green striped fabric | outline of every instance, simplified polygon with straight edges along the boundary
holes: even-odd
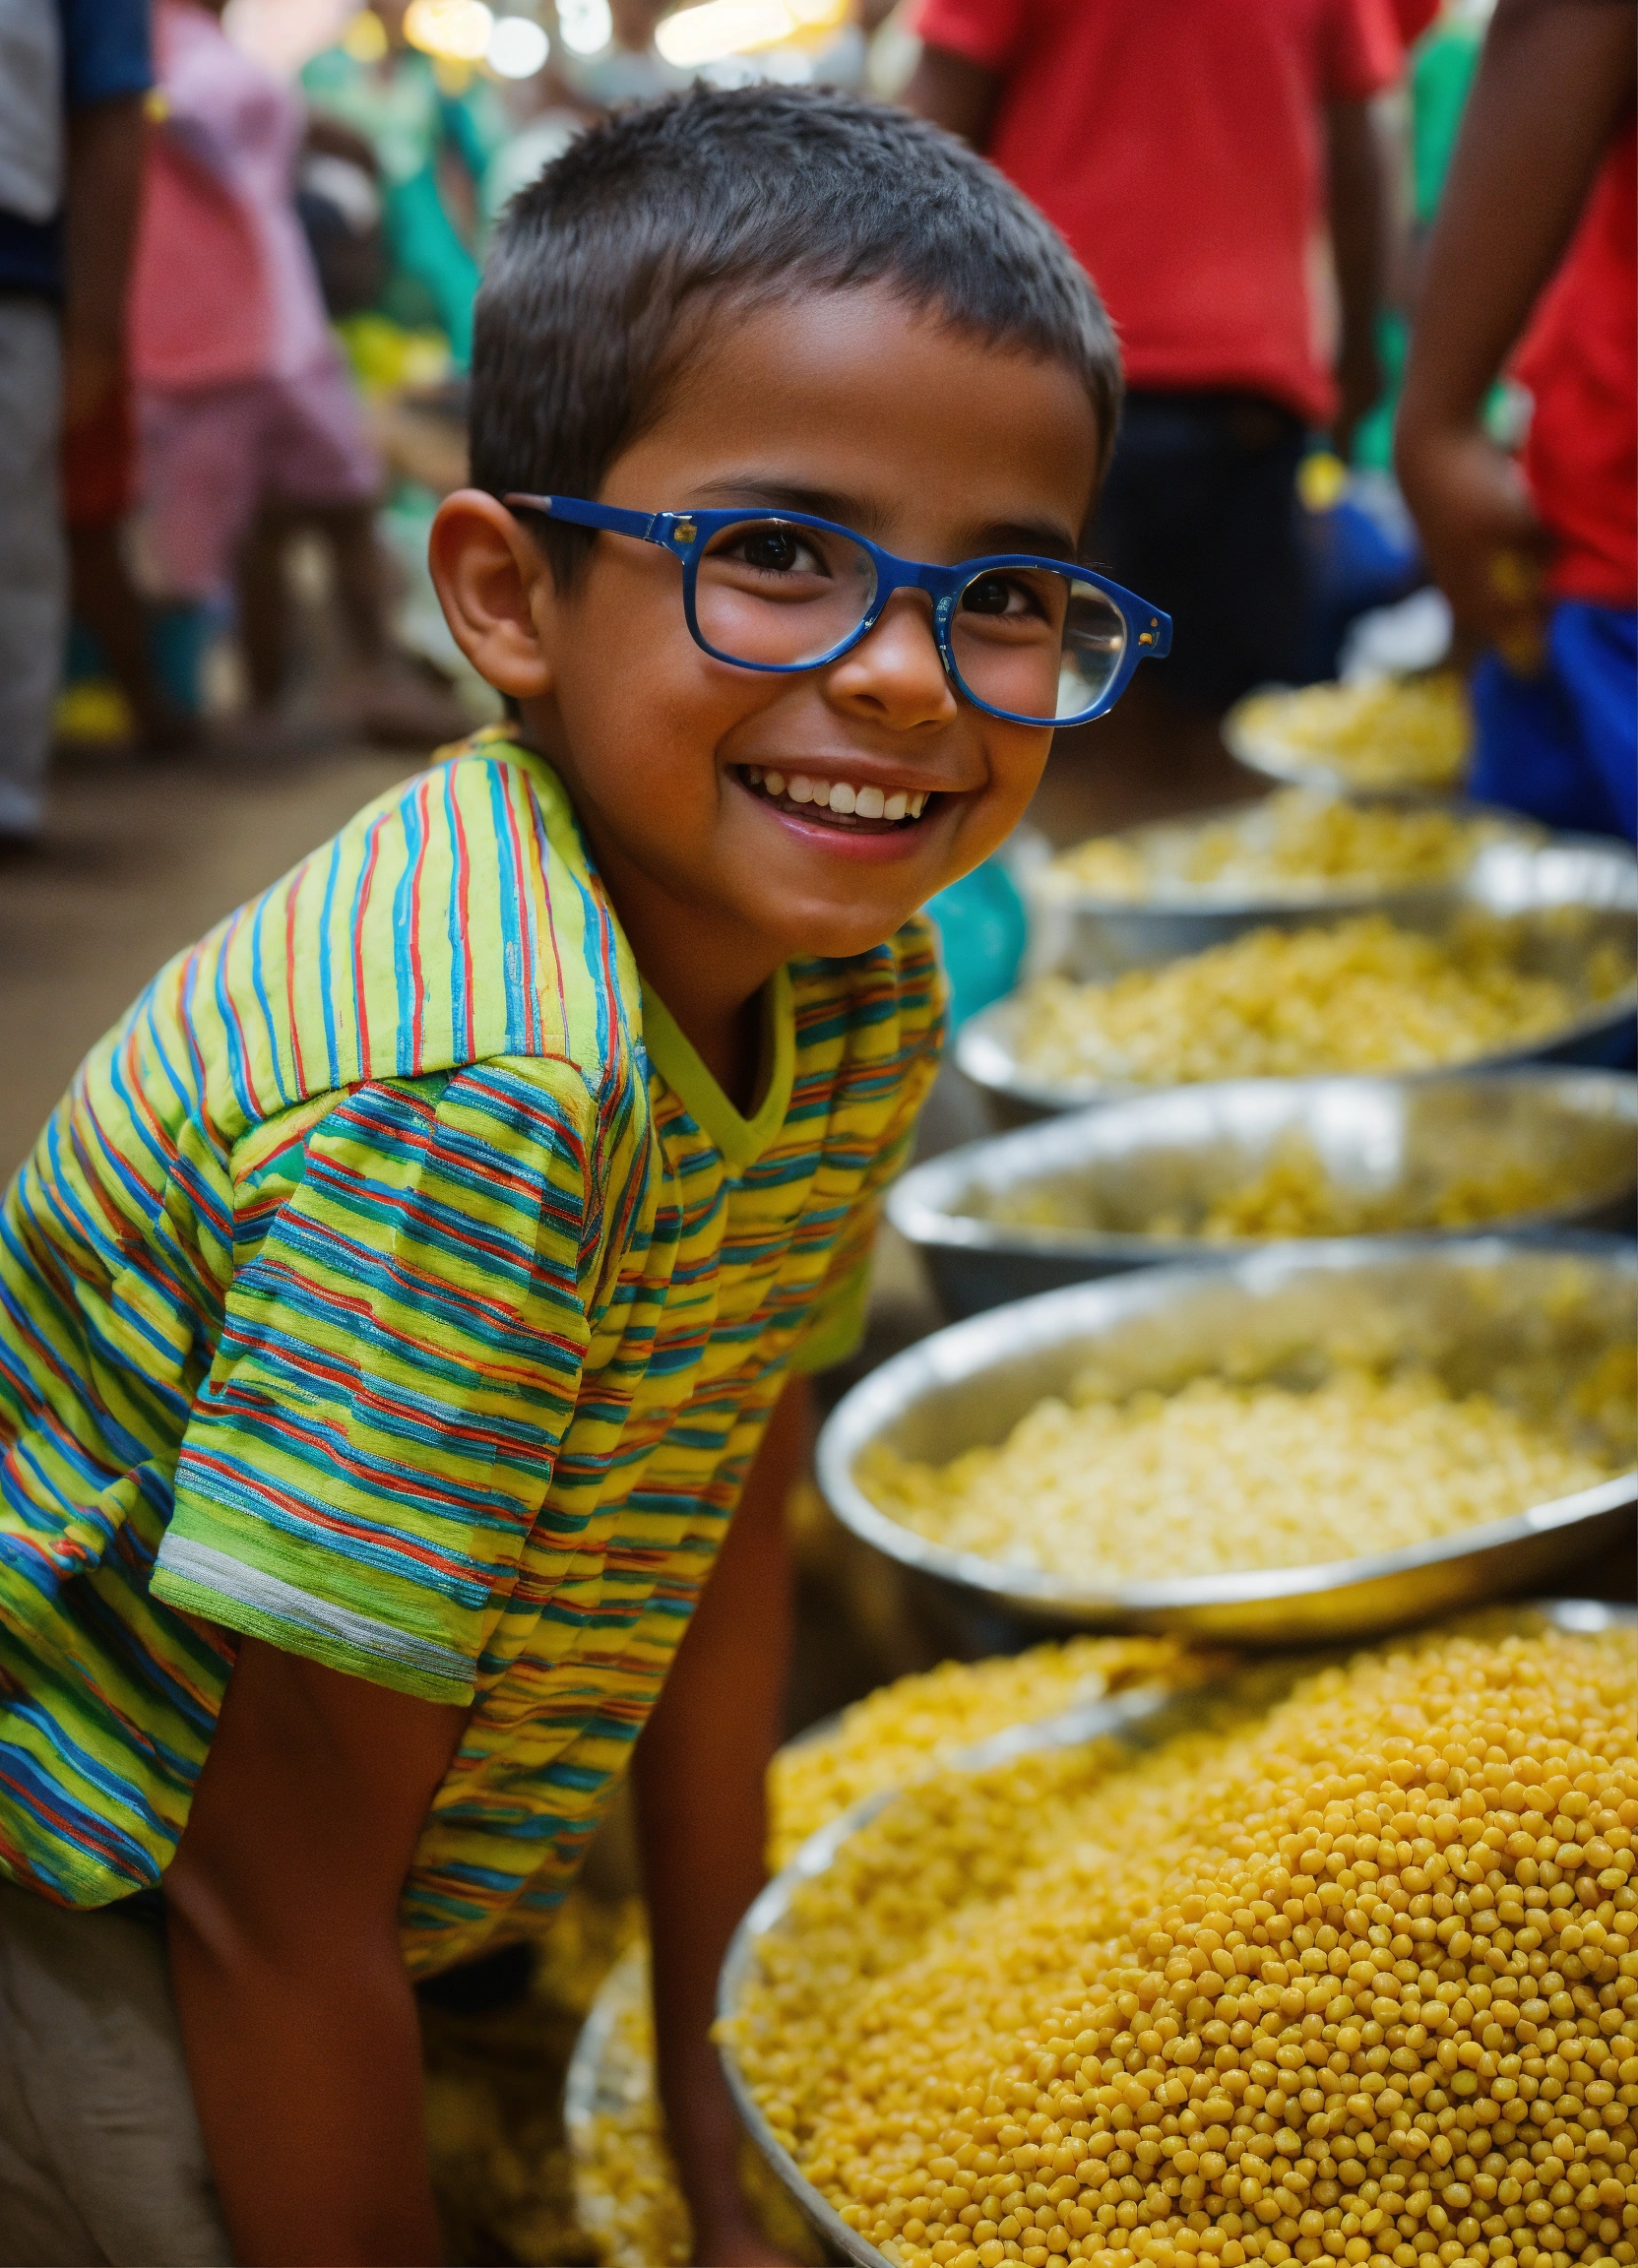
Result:
[[[166,969],[90,1058],[8,1194],[0,1224],[0,1871],[65,1905],[95,1906],[158,1882],[177,1843],[241,1631],[406,1692],[473,1705],[460,1753],[429,1813],[403,1904],[406,1955],[416,1972],[444,1966],[560,1898],[622,1770],[710,1567],[783,1375],[836,1355],[857,1328],[877,1194],[901,1161],[938,1050],[941,988],[927,926],[918,920],[872,954],[782,970],[765,994],[765,1098],[749,1121],[733,1110],[633,965],[558,781],[540,759],[488,732],[388,797]]]

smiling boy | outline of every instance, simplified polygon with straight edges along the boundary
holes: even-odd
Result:
[[[1093,291],[1055,235],[985,165],[929,127],[836,95],[755,89],[630,111],[581,140],[512,209],[482,292],[472,381],[473,482],[439,513],[432,566],[454,635],[514,717],[384,800],[168,969],[90,1059],[8,1197],[0,1254],[0,2260],[426,2261],[438,2250],[423,2146],[413,1982],[521,1933],[561,1896],[632,1752],[653,1934],[662,2084],[702,2262],[771,2259],[736,2192],[731,2110],[707,2037],[718,1963],[761,1873],[763,1774],[777,1732],[788,1606],[779,1515],[803,1435],[800,1380],[855,1332],[878,1192],[903,1160],[939,1042],[938,974],[917,906],[995,848],[1022,814],[1058,718],[1097,715],[1167,634],[1164,618],[1074,566],[1114,429],[1119,368]],[[140,1910],[161,1886],[169,1951]]]

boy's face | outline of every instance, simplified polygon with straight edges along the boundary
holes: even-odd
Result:
[[[539,745],[566,779],[617,907],[630,925],[664,935],[663,901],[689,932],[705,917],[726,951],[769,966],[795,955],[847,956],[880,942],[937,890],[973,867],[1010,833],[1038,784],[1051,729],[999,722],[963,700],[943,670],[924,595],[899,592],[868,638],[836,662],[792,677],[758,673],[714,661],[693,642],[683,618],[681,566],[657,545],[602,534],[574,589],[558,596],[544,572],[533,584],[530,602],[550,683],[524,711]],[[1083,385],[1066,366],[988,346],[907,310],[887,290],[832,292],[717,319],[656,423],[610,467],[599,500],[642,511],[785,506],[840,522],[903,556],[940,563],[1017,549],[1071,555],[1093,497],[1100,436]],[[772,772],[927,799],[921,816],[893,825],[773,800],[756,779]]]

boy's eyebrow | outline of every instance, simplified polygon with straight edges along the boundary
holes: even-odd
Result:
[[[751,473],[700,484],[689,498],[697,510],[713,506],[783,509],[834,521],[871,536],[886,515],[868,500]],[[1078,558],[1080,546],[1062,522],[1022,520],[990,522],[973,528],[961,546],[962,558],[1021,550],[1072,561]]]

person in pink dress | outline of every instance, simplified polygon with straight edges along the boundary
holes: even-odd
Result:
[[[162,121],[152,142],[133,288],[131,351],[140,407],[144,490],[154,561],[167,597],[207,600],[233,590],[252,702],[271,711],[284,689],[290,651],[284,552],[295,529],[315,528],[330,544],[339,606],[355,661],[342,692],[349,723],[379,738],[445,738],[465,727],[452,703],[421,679],[388,635],[384,563],[373,529],[381,474],[346,366],[331,333],[291,192],[306,121],[298,98],[229,39],[220,22],[221,0],[159,0],[154,20]]]

